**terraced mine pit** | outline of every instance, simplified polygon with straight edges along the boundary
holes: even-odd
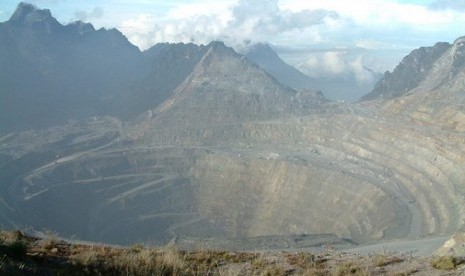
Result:
[[[8,189],[8,204],[24,225],[33,225],[38,229],[51,227],[63,235],[120,244],[131,244],[138,241],[165,243],[174,238],[193,239],[205,238],[222,239],[238,239],[250,237],[331,233],[357,244],[396,239],[417,239],[425,237],[448,235],[460,229],[463,221],[463,187],[461,181],[465,177],[462,165],[464,153],[457,145],[465,142],[462,134],[406,121],[393,121],[388,117],[378,113],[361,113],[362,105],[353,105],[345,112],[329,115],[313,115],[243,123],[210,129],[194,128],[189,136],[166,137],[164,132],[151,136],[155,144],[132,142],[115,135],[90,149],[80,149],[87,137],[76,136],[72,141],[79,141],[71,147],[67,137],[62,142],[66,154],[35,165],[22,173]],[[207,137],[226,137],[214,144]]]

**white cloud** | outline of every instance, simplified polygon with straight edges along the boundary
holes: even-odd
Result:
[[[279,3],[281,7],[295,12],[306,9],[323,9],[335,11],[343,17],[349,19],[358,24],[366,24],[387,26],[407,24],[411,25],[420,26],[442,23],[451,22],[459,15],[434,11],[423,5],[409,4],[386,0],[369,0],[347,1],[334,0],[316,1],[284,0]],[[447,2],[443,0],[437,2]]]
[[[307,32],[314,38],[319,38],[319,34],[310,30],[315,26],[326,23],[328,19],[338,18],[335,12],[320,10],[303,10],[296,12],[280,9],[277,0],[242,0],[236,3],[230,1],[228,5],[216,3],[212,6],[206,2],[178,7],[170,11],[166,17],[156,19],[145,14],[122,21],[120,28],[132,42],[144,49],[155,42],[186,42],[207,43],[213,40],[222,40],[232,46],[240,45],[247,41],[268,41],[280,36],[287,37],[294,35],[298,32]],[[151,26],[151,30],[147,30],[147,25]]]
[[[224,20],[229,20],[229,15],[231,11],[232,7],[236,1],[234,0],[224,0],[222,1],[212,1],[190,2],[186,3],[175,7],[168,12],[167,17],[174,20],[177,19],[177,20],[196,17],[204,15],[215,15],[220,17]]]
[[[75,18],[78,20],[84,21],[86,22],[91,19],[100,18],[103,16],[104,12],[102,8],[98,7],[94,7],[94,9],[93,10],[89,12],[85,11],[79,11],[75,12]]]
[[[438,0],[432,5],[424,4],[410,4],[392,0],[363,0],[351,1],[329,0],[322,1],[312,0],[231,0],[217,1],[209,0],[185,1],[137,0],[149,8],[145,11],[136,13],[131,7],[131,13],[121,13],[121,16],[130,16],[120,20],[118,28],[126,35],[131,42],[145,49],[159,42],[193,42],[199,44],[206,44],[213,40],[221,40],[240,51],[241,46],[252,41],[265,41],[284,46],[295,45],[315,49],[347,49],[343,54],[339,51],[324,51],[305,56],[299,56],[286,61],[295,66],[299,65],[307,71],[318,70],[333,74],[340,72],[355,74],[360,82],[366,79],[364,65],[378,72],[392,70],[402,57],[417,47],[433,45],[436,41],[452,41],[457,37],[463,35],[462,27],[465,23],[465,14],[459,10],[464,1]],[[323,69],[315,69],[314,64],[322,65]],[[163,9],[155,9],[158,5],[162,5]],[[104,7],[107,14],[108,7]]]
[[[301,63],[296,64],[297,68],[306,74],[314,78],[327,77],[337,78],[342,77],[353,76],[360,85],[373,82],[374,78],[374,72],[367,69],[365,57],[362,53],[353,57],[348,50],[341,49],[339,50],[330,50],[323,52],[316,52],[308,53]]]
[[[152,27],[155,23],[155,18],[151,14],[143,13],[136,18],[126,20],[122,22],[119,28],[127,37],[129,41],[136,45],[142,49],[146,49],[153,45],[155,41],[152,34],[153,32],[153,27]]]
[[[328,52],[323,55],[321,64],[324,70],[332,74],[340,74],[346,71],[347,67],[348,64],[343,61],[342,56],[347,53],[341,52]]]
[[[379,41],[374,40],[370,39],[360,39],[355,41],[354,46],[362,49],[371,50],[379,49],[383,47],[387,47],[388,46]]]
[[[301,47],[325,49],[346,48],[348,53],[312,53],[308,65],[304,57],[298,61],[293,56],[290,63],[311,74],[315,74],[320,70],[330,73],[337,72],[336,68],[344,68],[345,72],[352,72],[361,81],[365,80],[363,66],[382,72],[393,69],[403,57],[412,50],[421,46],[429,46],[439,41],[452,41],[457,37],[463,35],[463,26],[465,22],[465,13],[459,11],[459,3],[465,3],[465,1],[436,0],[449,9],[433,9],[427,4],[421,4],[403,3],[392,0],[368,0],[348,1],[332,0],[318,1],[282,0],[278,3],[281,9],[297,12],[308,9],[318,9],[331,10],[338,13],[339,17],[332,19],[331,24],[327,23],[316,28],[322,39],[315,44],[304,42],[298,37],[294,38],[294,43],[302,43]],[[316,58],[320,68],[313,67]],[[356,59],[360,55],[362,56],[361,60]],[[342,60],[346,66],[340,65]]]
[[[373,72],[370,71],[365,67],[362,54],[361,56],[360,54],[356,59],[349,63],[350,71],[354,73],[355,78],[359,84],[367,83],[371,83],[374,81],[374,77]]]

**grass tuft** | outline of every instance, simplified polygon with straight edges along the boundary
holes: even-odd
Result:
[[[390,265],[401,263],[405,260],[404,259],[400,257],[392,255],[380,254],[375,256],[374,263],[376,267],[384,267]]]
[[[439,256],[441,257],[436,257],[431,260],[430,263],[432,267],[437,269],[440,270],[453,270],[457,268],[460,265],[465,263],[465,259],[451,256]]]
[[[370,271],[366,268],[359,265],[355,263],[349,262],[344,262],[340,264],[339,265],[336,270],[336,275],[339,276],[351,275],[358,276],[367,276],[371,275]]]

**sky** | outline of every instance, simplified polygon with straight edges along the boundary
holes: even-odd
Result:
[[[382,73],[393,68],[411,51],[422,46],[431,46],[440,41],[452,42],[457,38],[465,35],[465,0],[283,0],[99,0],[29,0],[28,2],[42,8],[50,9],[54,17],[63,24],[79,20],[91,23],[97,28],[117,28],[134,44],[143,50],[160,42],[191,42],[199,44],[206,44],[213,40],[221,40],[238,51],[242,51],[255,42],[269,42],[284,60],[312,77],[328,74],[336,76],[352,73],[360,83],[372,80],[371,70]],[[7,21],[19,2],[12,0],[0,0],[0,22]]]

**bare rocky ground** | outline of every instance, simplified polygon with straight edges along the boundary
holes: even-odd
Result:
[[[463,275],[465,271],[465,259],[461,257],[416,257],[409,254],[403,254],[385,251],[374,254],[361,254],[338,251],[328,247],[317,253],[294,250],[290,251],[239,251],[211,250],[199,248],[192,250],[180,250],[173,246],[150,248],[137,244],[130,247],[114,247],[102,244],[74,243],[69,243],[59,239],[56,235],[48,233],[46,237],[40,239],[26,235],[18,231],[9,232],[1,231],[0,236],[0,272],[5,275]]]

